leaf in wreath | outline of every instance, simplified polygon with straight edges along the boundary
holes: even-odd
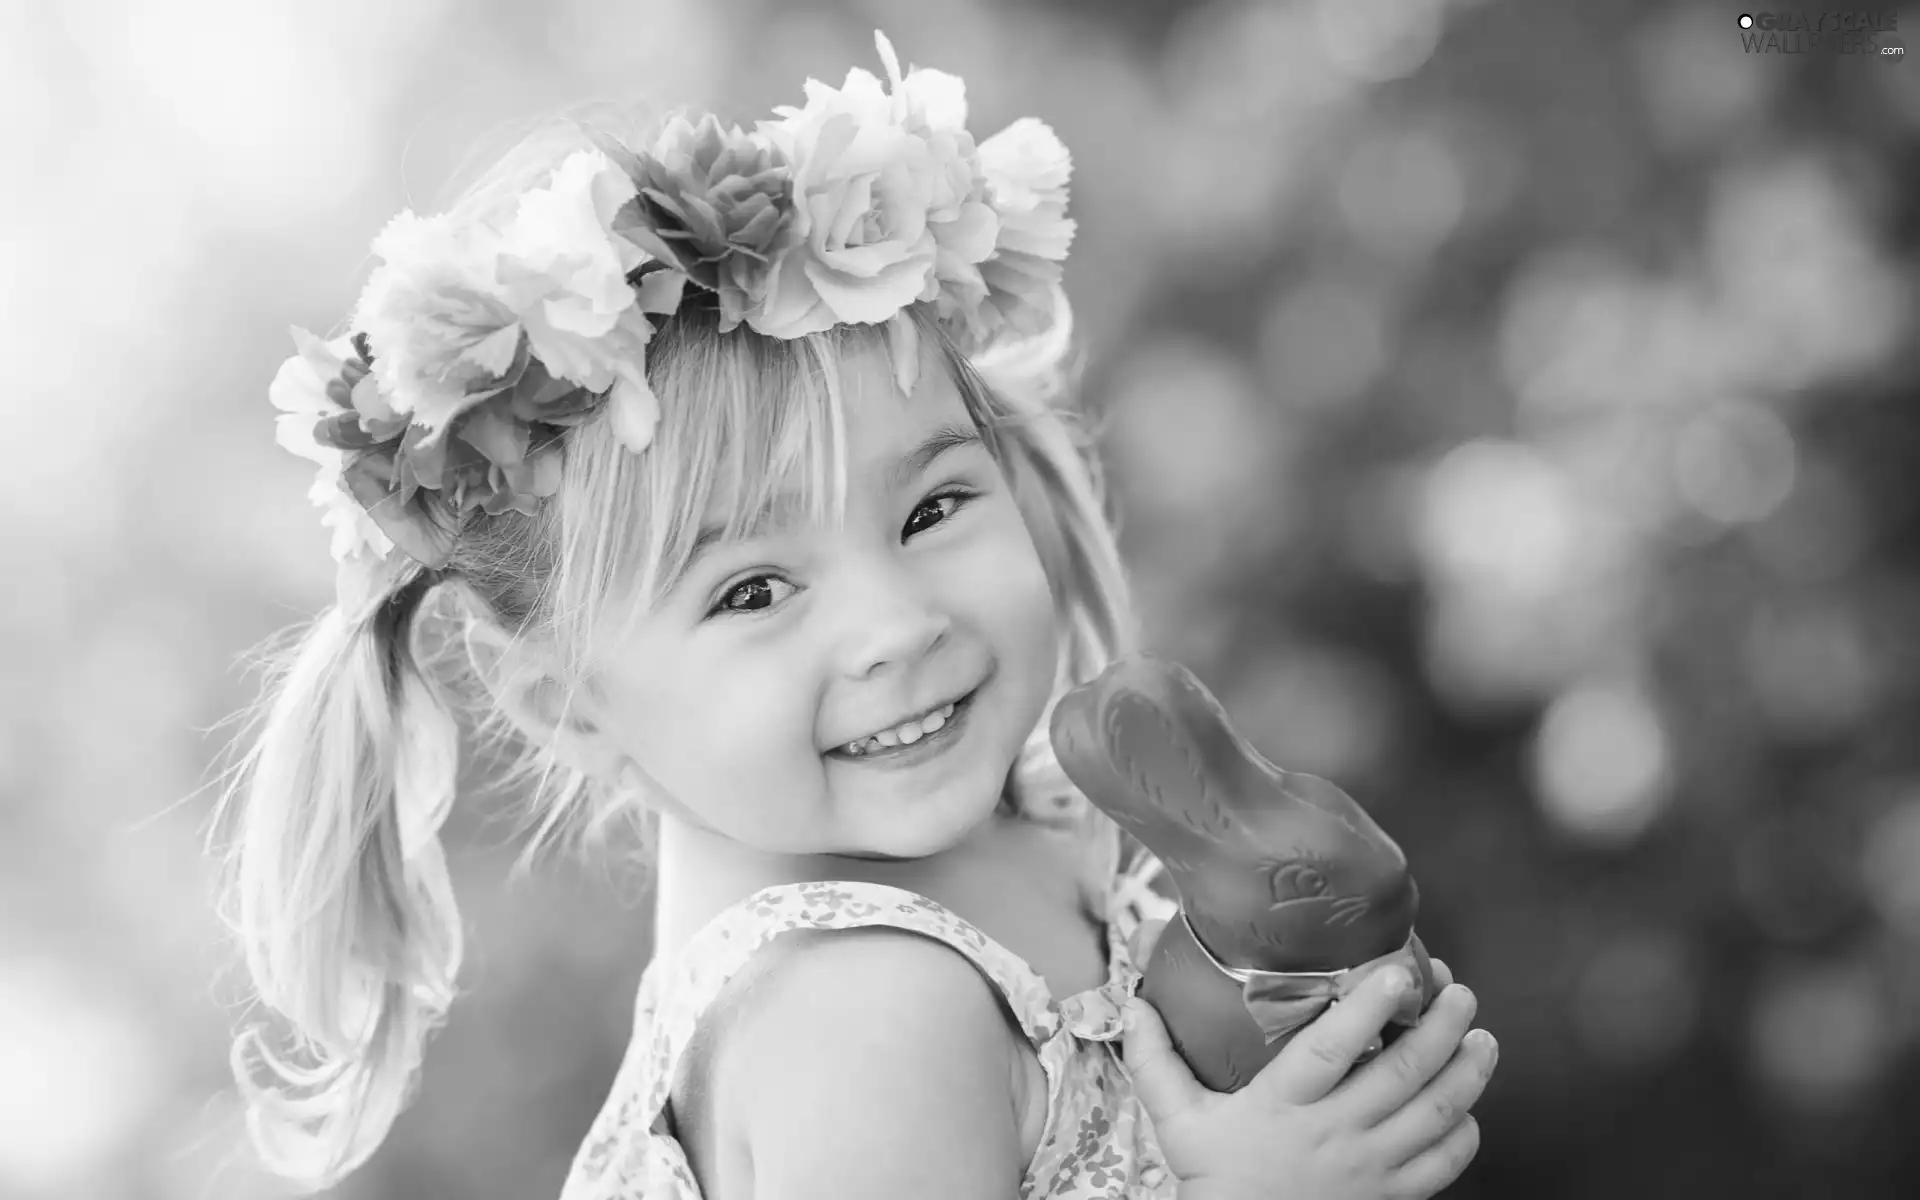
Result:
[[[401,441],[400,453],[420,486],[436,490],[443,486],[448,456],[448,438],[432,437],[431,432],[420,426],[411,426]]]
[[[548,420],[548,410],[558,408],[564,408],[574,394],[585,391],[580,384],[554,376],[536,359],[531,361],[508,397],[507,404],[513,416],[523,421]]]
[[[435,493],[425,490],[393,489],[393,468],[390,460],[383,464],[381,455],[364,455],[346,464],[342,479],[355,499],[395,545],[414,560],[436,567],[445,566],[450,557],[455,536],[434,502]]]
[[[508,467],[523,461],[527,452],[529,432],[526,425],[513,420],[496,406],[491,404],[472,413],[459,431],[458,437],[472,446],[496,466]]]
[[[445,440],[447,472],[456,477],[469,480],[484,476],[491,466],[491,461],[463,436],[454,436]]]
[[[410,437],[419,430],[419,445],[426,446],[445,440],[446,433],[467,413],[476,407],[506,390],[508,385],[495,382],[466,394],[433,426],[416,423],[409,426],[408,433]]]
[[[672,314],[679,307],[689,275],[685,270],[674,269],[651,272],[643,276],[638,288],[638,304],[643,312],[662,315]]]
[[[583,126],[579,129],[589,141],[630,177],[638,175],[641,164],[641,156],[617,138],[601,130]]]
[[[680,265],[680,251],[663,238],[650,224],[640,198],[636,196],[617,212],[610,226],[611,230],[656,260],[670,265]]]

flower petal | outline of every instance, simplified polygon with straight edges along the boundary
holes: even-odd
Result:
[[[344,473],[346,485],[369,516],[405,554],[419,562],[434,567],[444,567],[450,559],[454,541],[454,533],[449,520],[438,514],[427,492],[415,492],[412,497],[389,489],[386,478],[371,454],[348,464]]]
[[[645,450],[651,443],[659,417],[658,400],[646,381],[643,369],[630,368],[622,371],[621,376],[610,391],[609,400],[612,410],[613,431],[617,440],[631,452],[638,453]]]
[[[526,454],[529,437],[528,426],[512,420],[496,406],[486,406],[472,413],[463,424],[458,435],[498,466],[507,467],[523,462]]]
[[[803,271],[819,297],[843,322],[857,324],[878,323],[914,301],[922,289],[933,262],[931,235],[925,235],[923,247],[910,258],[884,267],[870,278],[851,278],[817,261],[808,261]]]
[[[352,352],[350,339],[343,337],[331,343],[324,342],[304,328],[293,326],[290,331],[300,357],[311,365],[317,378],[325,380],[333,378],[338,375],[346,359]]]
[[[323,465],[338,461],[339,451],[322,445],[313,437],[317,420],[314,415],[302,413],[283,413],[275,419],[275,441],[281,448],[304,459]]]
[[[352,386],[350,393],[350,405],[362,418],[377,423],[392,423],[402,419],[394,410],[380,390],[375,376],[367,374]]]
[[[494,376],[504,376],[513,364],[521,342],[523,327],[516,322],[491,333],[458,354],[455,360],[469,363]]]
[[[829,329],[835,322],[835,312],[821,299],[806,271],[812,264],[799,254],[792,254],[777,262],[769,275],[766,292],[760,304],[745,315],[746,324],[766,336],[781,339],[790,339]]]
[[[325,385],[333,376],[316,376],[312,364],[304,357],[296,354],[283,361],[268,389],[268,398],[275,407],[285,413],[304,413],[317,416],[339,412],[339,407],[327,396]]]
[[[964,129],[967,115],[967,106],[964,81],[959,77],[936,69],[915,68],[905,77],[904,86],[913,108],[934,129],[955,130]]]
[[[966,263],[975,264],[982,262],[992,253],[1001,230],[1001,220],[986,203],[969,201],[962,205],[956,218],[935,228],[943,252],[957,257]]]
[[[681,302],[683,290],[688,278],[686,271],[670,269],[650,272],[640,281],[638,299],[640,311],[657,314],[670,314],[677,310]]]

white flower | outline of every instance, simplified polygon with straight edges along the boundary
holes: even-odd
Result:
[[[502,390],[525,350],[540,360],[552,375],[612,396],[616,431],[632,449],[643,449],[657,419],[657,405],[644,376],[644,349],[652,334],[644,306],[625,276],[647,259],[642,250],[611,230],[615,213],[636,195],[633,181],[602,152],[584,150],[564,160],[544,187],[523,194],[501,228],[403,212],[375,239],[374,250],[384,260],[362,293],[354,321],[372,343],[375,373],[397,410],[438,437],[461,415]]]
[[[984,348],[1005,331],[1024,337],[1044,334],[1061,319],[1059,279],[1076,226],[1065,214],[1071,162],[1066,148],[1048,126],[1033,118],[1022,118],[979,145],[979,154],[985,176],[986,198],[999,220],[996,250],[979,268],[988,293],[979,303],[960,312],[958,324],[967,343]]]
[[[525,329],[533,352],[552,374],[599,392],[611,390],[616,431],[631,450],[643,449],[657,419],[657,402],[645,379],[645,348],[653,334],[646,312],[672,312],[685,274],[675,270],[648,281],[653,287],[644,301],[625,277],[648,259],[643,251],[612,230],[614,216],[637,194],[634,181],[603,152],[578,151],[561,164],[546,187],[525,194],[500,237],[496,279]]]
[[[1001,221],[999,249],[1056,261],[1065,259],[1075,230],[1075,222],[1065,216],[1071,164],[1069,153],[1051,128],[1036,118],[1021,118],[980,144],[979,153],[986,174],[988,199]]]
[[[893,120],[924,141],[935,165],[927,222],[937,244],[936,263],[918,300],[937,301],[936,312],[946,318],[970,311],[985,299],[988,290],[978,266],[993,254],[1000,228],[999,218],[985,201],[985,180],[982,162],[971,134],[965,128],[967,109],[964,83],[958,76],[917,66],[902,76],[895,51],[883,34],[876,32],[876,43],[887,70]]]
[[[322,511],[322,522],[332,533],[331,552],[337,563],[362,554],[384,559],[394,544],[343,486],[344,452],[316,442],[312,432],[317,421],[346,411],[327,394],[328,385],[338,379],[353,350],[347,336],[326,344],[304,329],[291,330],[300,352],[284,361],[269,388],[269,399],[283,414],[276,419],[276,442],[283,448],[319,466],[308,496]],[[378,387],[370,375],[354,386],[355,393]]]
[[[383,261],[370,278],[357,303],[353,325],[367,335],[373,349],[375,375],[396,409],[429,430],[443,431],[457,415],[499,390],[499,378],[514,361],[522,326],[493,279],[492,251],[483,228],[458,226],[447,214],[422,219],[408,210],[395,217],[373,242],[373,250]]]
[[[945,171],[924,138],[897,123],[894,103],[873,75],[855,68],[840,91],[809,79],[806,108],[777,108],[783,119],[759,126],[793,165],[793,210],[787,242],[769,274],[764,297],[746,319],[758,331],[777,338],[795,338],[842,323],[878,324],[921,297],[941,248],[927,220]]]

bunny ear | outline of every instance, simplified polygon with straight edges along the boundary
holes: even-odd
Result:
[[[1151,699],[1131,687],[1128,676],[1110,668],[1095,679],[1067,693],[1056,704],[1048,727],[1059,766],[1092,803],[1163,861],[1179,869],[1203,864],[1213,857],[1208,850],[1233,823],[1213,798],[1193,793],[1205,786],[1170,738],[1166,716]]]

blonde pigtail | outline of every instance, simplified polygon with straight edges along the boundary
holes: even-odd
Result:
[[[456,792],[459,727],[413,652],[413,618],[431,582],[416,576],[361,621],[329,608],[279,661],[257,714],[257,730],[222,801],[216,823],[231,814],[236,829],[225,855],[230,918],[260,1000],[291,1025],[291,1048],[275,1049],[257,1024],[236,1036],[231,1058],[254,1142],[269,1168],[312,1191],[331,1186],[371,1156],[410,1097],[424,1045],[452,1002],[462,951],[462,930],[438,833]]]

